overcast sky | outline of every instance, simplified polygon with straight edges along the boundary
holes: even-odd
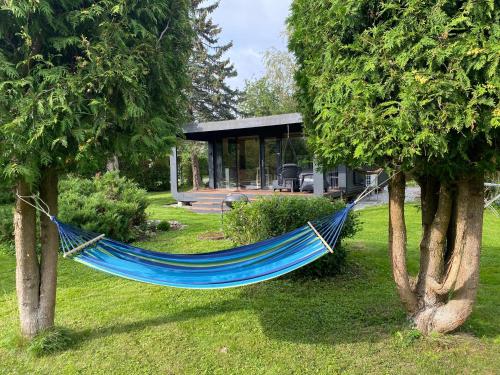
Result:
[[[234,64],[238,72],[238,77],[230,81],[231,85],[238,88],[243,88],[245,79],[261,76],[263,71],[262,58],[262,52],[273,47],[282,50],[287,50],[287,42],[284,36],[285,23],[292,0],[220,0],[220,5],[213,15],[214,20],[222,28],[221,43],[233,41],[234,47],[229,51],[228,55]]]

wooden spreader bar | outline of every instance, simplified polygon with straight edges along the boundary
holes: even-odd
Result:
[[[103,234],[82,244],[68,252],[64,253],[63,257],[65,258],[69,256],[72,256],[82,251],[86,248],[105,238],[105,235]]]
[[[322,241],[325,246],[329,251],[329,252],[333,254],[334,252],[330,245],[328,244],[324,238],[323,238],[312,224],[311,222],[306,223],[308,224],[315,233],[320,240]]]

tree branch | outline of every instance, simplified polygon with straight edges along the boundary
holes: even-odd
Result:
[[[157,41],[157,45],[158,47],[160,43],[164,36],[167,31],[168,31],[171,19],[169,19],[166,26],[161,33]]]

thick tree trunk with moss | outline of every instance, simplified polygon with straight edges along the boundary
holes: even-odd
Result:
[[[406,265],[406,228],[404,220],[405,176],[401,173],[393,178],[389,186],[390,201],[389,246],[393,269],[393,274],[400,297],[417,328],[425,334],[436,332],[444,333],[452,331],[462,325],[469,316],[475,301],[479,278],[479,260],[481,245],[483,218],[484,190],[484,177],[480,175],[465,177],[455,182],[442,181],[430,176],[421,176],[418,180],[422,193],[422,237],[420,245],[420,267],[418,276],[414,278],[409,277]]]
[[[18,198],[14,215],[16,258],[16,287],[20,317],[21,332],[24,337],[31,338],[41,331],[53,327],[55,306],[58,247],[58,232],[56,227],[47,216],[41,214],[40,219],[40,234],[41,252],[37,255],[36,246],[37,241],[36,234],[36,212],[34,208]],[[40,191],[40,196],[48,205],[52,216],[57,214],[57,189],[58,177],[56,171],[52,169],[47,169],[42,172]],[[22,196],[28,196],[32,194],[31,188],[26,182],[20,181],[17,185],[18,194]]]

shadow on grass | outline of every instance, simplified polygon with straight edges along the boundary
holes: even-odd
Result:
[[[342,285],[340,290],[336,290],[333,281],[317,281],[301,282],[286,280],[281,280],[265,284],[251,286],[241,290],[240,298],[221,301],[183,310],[173,314],[135,322],[82,331],[77,334],[79,342],[99,339],[110,336],[139,331],[148,328],[181,322],[192,321],[194,325],[197,320],[223,315],[234,320],[230,313],[240,311],[250,311],[257,315],[264,334],[271,339],[289,342],[318,344],[323,343],[329,344],[377,341],[390,335],[405,324],[405,316],[397,301],[393,304],[387,301],[395,298],[375,292],[362,293],[362,287],[354,288],[350,285]]]

